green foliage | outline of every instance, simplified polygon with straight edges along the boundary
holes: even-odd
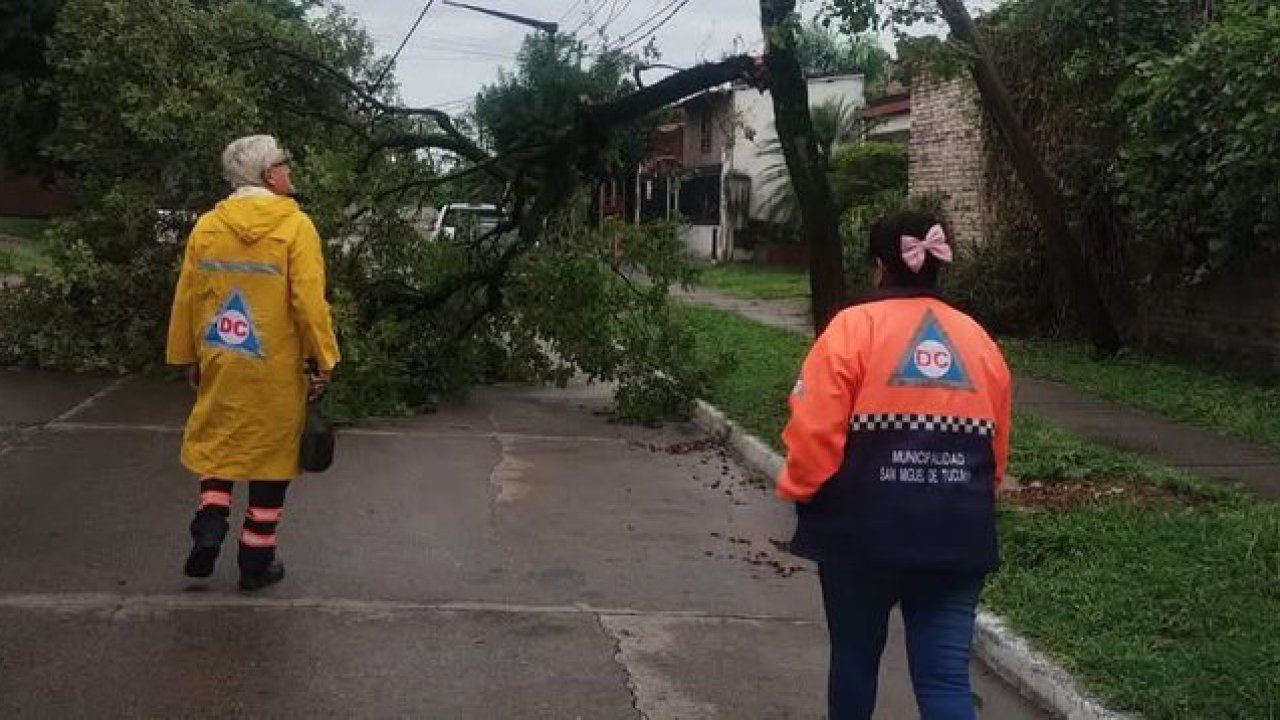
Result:
[[[868,141],[843,145],[837,149],[831,163],[830,179],[838,207],[847,208],[870,201],[885,192],[905,193],[908,185],[908,148],[900,143]]]
[[[1042,235],[1014,236],[1003,230],[981,242],[959,248],[955,263],[943,274],[942,283],[949,297],[990,331],[1003,335],[1033,336],[1039,334],[1058,334],[1071,328],[1073,315],[1066,299],[1068,295],[1061,275],[1049,260],[1050,254]]]
[[[60,222],[49,235],[49,251],[53,266],[25,279],[22,285],[0,292],[0,364],[15,362],[82,371],[118,372],[159,362],[163,356],[164,328],[170,301],[176,249],[172,245],[159,243],[136,247],[131,255],[114,262],[104,262],[83,239],[85,226],[97,223],[73,219]]]
[[[796,51],[806,75],[811,77],[844,74],[862,74],[868,86],[878,83],[887,76],[891,58],[888,52],[880,45],[878,37],[873,34],[863,34],[847,37],[837,32],[817,18],[799,25],[796,40]]]
[[[267,6],[245,0],[229,0],[198,5],[182,0],[137,3],[120,0],[65,0],[48,53],[59,107],[58,123],[44,151],[62,170],[60,185],[76,195],[80,212],[58,223],[48,237],[48,251],[55,267],[0,299],[0,363],[24,363],[75,370],[124,370],[159,362],[182,239],[199,209],[207,208],[225,192],[216,161],[221,148],[233,138],[254,132],[271,132],[285,139],[305,164],[310,146],[338,146],[325,123],[282,111],[278,101],[301,94],[275,61],[235,49],[272,41],[310,51],[341,68],[352,69],[342,56],[351,46],[367,46],[367,38],[331,23],[333,15],[311,22],[285,12],[290,3]],[[307,97],[316,112],[343,106],[342,94],[333,92]]]
[[[8,0],[0,4],[0,178],[20,173],[45,173],[49,169],[41,160],[39,153],[42,140],[57,123],[57,104],[55,96],[45,86],[52,72],[45,58],[47,41],[53,30],[58,7],[57,0]]]
[[[793,333],[761,324],[730,311],[694,306],[683,306],[676,309],[676,315],[694,334],[699,355],[705,362],[722,362],[722,370],[716,374],[703,397],[745,428],[776,448],[781,445],[781,434],[787,418],[787,401],[810,343],[808,339]]]
[[[544,142],[572,123],[582,103],[596,104],[615,99],[636,89],[629,75],[637,60],[632,55],[612,50],[595,56],[588,54],[587,46],[577,39],[534,33],[526,37],[513,72],[503,71],[496,83],[483,89],[476,98],[474,120],[488,147],[500,154]],[[629,127],[616,128],[609,148],[603,155],[603,171],[633,166],[645,155],[652,119]]]
[[[543,377],[564,382],[574,370],[594,379],[618,383],[616,409],[621,419],[651,424],[668,417],[687,417],[691,401],[704,389],[711,370],[709,364],[693,362],[693,340],[686,328],[670,317],[667,297],[672,286],[692,282],[694,269],[684,258],[679,226],[665,223],[639,227],[611,223],[599,231],[590,231],[574,218],[564,218],[553,231],[551,245],[529,255],[513,275],[513,283],[506,289],[511,316],[505,329],[514,340],[513,347],[524,348],[536,363],[551,362],[539,371]],[[620,235],[627,252],[626,269],[610,262],[607,239]],[[630,280],[629,273],[640,274],[648,280],[643,286]],[[541,342],[549,346],[550,354],[538,348]]]
[[[1255,256],[1280,252],[1280,101],[1276,94],[1276,67],[1280,65],[1280,7],[1232,6],[1224,16],[1175,55],[1142,62],[1117,104],[1127,118],[1125,139],[1119,161],[1122,198],[1145,254],[1170,262],[1194,281]]]
[[[799,206],[780,140],[773,138],[759,149],[759,155],[773,160],[761,175],[761,184],[766,195],[765,213],[769,220],[786,228],[794,235],[798,235],[800,226]],[[863,127],[859,110],[842,100],[831,100],[811,107],[811,117],[820,155],[824,163],[830,166],[837,146],[854,141],[862,135]]]
[[[1138,256],[1130,243],[1131,231],[1123,208],[1115,172],[1126,111],[1114,102],[1118,87],[1130,77],[1138,60],[1173,53],[1192,36],[1197,22],[1192,0],[1144,0],[1122,3],[1105,0],[1022,0],[1004,4],[983,21],[982,29],[996,67],[1009,90],[1018,116],[1050,174],[1059,181],[1071,223],[1078,229],[1091,268],[1112,311],[1122,321],[1136,317],[1142,298],[1134,292]],[[1044,242],[1042,228],[992,124],[986,123],[988,201],[994,223],[992,236],[997,242],[984,259],[989,271],[1011,273],[991,282],[1008,290],[1021,289],[1029,302],[1018,303],[989,292],[985,306],[996,306],[994,315],[1013,330],[1038,332],[1075,331],[1072,322],[1079,315],[1053,298],[1067,298],[1063,259]],[[1034,271],[1043,282],[1029,283],[1017,274]],[[1043,312],[1043,322],[1036,328],[1033,313]]]
[[[421,411],[475,383],[514,380],[564,382],[578,373],[616,384],[619,417],[646,422],[684,413],[707,380],[708,370],[694,359],[688,331],[668,318],[666,288],[693,278],[673,226],[591,228],[588,200],[571,189],[636,153],[644,122],[620,129],[602,153],[529,162],[509,187],[477,172],[465,180],[441,181],[440,173],[466,170],[479,152],[466,137],[447,133],[449,119],[397,111],[393,87],[374,87],[385,66],[358,22],[328,4],[239,0],[105,0],[66,0],[49,54],[62,114],[46,151],[65,169],[63,184],[77,195],[79,211],[47,235],[52,267],[14,289],[0,290],[0,363],[78,370],[120,371],[144,369],[160,362],[178,258],[193,219],[226,194],[217,159],[226,142],[249,133],[274,133],[292,152],[305,207],[326,238],[330,291],[344,361],[326,401],[338,419]],[[629,91],[629,60],[619,54],[581,66],[582,54],[531,39],[515,72],[482,94],[478,116],[489,143],[502,151],[547,143],[575,118],[580,102],[613,99]],[[519,198],[505,204],[513,222],[502,231],[465,242],[433,242],[424,235],[424,207],[482,194]],[[606,250],[617,234],[628,251],[623,265]]]
[[[847,32],[861,33],[892,29],[902,34],[906,29],[924,22],[933,22],[938,18],[935,0],[825,0],[824,7],[830,20],[839,23]]]

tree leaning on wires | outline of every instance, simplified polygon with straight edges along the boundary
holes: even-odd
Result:
[[[225,195],[211,149],[250,132],[290,137],[301,202],[325,238],[334,314],[346,361],[326,400],[340,417],[425,410],[471,384],[508,379],[564,382],[579,372],[618,384],[617,407],[626,416],[647,420],[686,409],[711,374],[697,358],[689,332],[667,311],[666,288],[691,278],[678,236],[669,226],[627,230],[627,262],[651,281],[640,285],[614,263],[590,212],[595,182],[621,167],[633,167],[646,119],[673,102],[729,81],[759,82],[757,60],[741,56],[690,68],[642,89],[630,81],[634,60],[624,53],[587,54],[573,38],[533,35],[508,79],[494,87],[496,99],[532,93],[533,121],[498,132],[492,120],[402,105],[393,84],[378,84],[384,65],[361,27],[341,11],[277,14],[250,0],[197,5],[181,0],[107,4],[86,0],[64,2],[49,54],[62,117],[46,150],[62,169],[62,185],[75,194],[79,210],[54,228],[50,242],[54,269],[0,293],[0,363],[101,371],[145,368],[159,360],[180,251],[192,218]],[[471,243],[430,242],[424,237],[425,209],[461,198],[501,204],[505,221]]]

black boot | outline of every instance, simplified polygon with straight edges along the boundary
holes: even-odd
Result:
[[[241,545],[239,553],[239,564],[241,573],[239,586],[241,590],[250,591],[262,589],[275,584],[284,579],[285,573],[284,565],[279,561],[275,559],[275,548],[251,548]]]
[[[190,526],[190,532],[193,542],[193,547],[184,567],[185,576],[195,578],[207,578],[212,574],[222,543],[226,536],[229,528],[228,517],[229,509],[215,507],[205,507],[198,511]]]

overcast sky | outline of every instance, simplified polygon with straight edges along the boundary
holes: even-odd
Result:
[[[396,73],[406,102],[416,106],[436,106],[454,112],[463,109],[481,87],[496,80],[499,67],[511,67],[527,28],[446,4],[437,0],[402,54]],[[683,67],[707,59],[713,60],[736,51],[758,52],[762,47],[757,0],[691,0],[672,20],[661,27],[654,37],[666,63]],[[667,13],[658,12],[672,6],[672,0],[465,0],[471,4],[561,23],[562,33],[582,28],[578,35],[599,44],[591,27],[605,25],[610,37],[616,40],[645,26],[646,19],[654,25]],[[415,0],[341,0],[342,4],[363,20],[381,53],[388,55],[397,48],[426,2]],[[584,25],[590,13],[593,23]]]

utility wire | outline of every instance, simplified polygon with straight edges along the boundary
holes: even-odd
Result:
[[[632,5],[634,0],[626,0],[625,4],[621,4],[621,0],[615,0],[607,17],[595,30],[601,38],[600,46],[596,49],[597,54],[607,52],[609,43],[606,34],[612,23],[629,10]]]
[[[577,8],[582,2],[582,0],[575,0],[564,13],[558,18],[558,22],[563,23]]]
[[[377,90],[393,67],[410,40],[416,32],[423,21],[426,15],[433,5],[436,0],[428,0],[417,19],[403,39],[400,45],[388,62],[373,85],[373,91]]]
[[[642,35],[616,49],[619,51],[626,51],[643,41],[654,36],[660,29],[666,25],[688,5],[691,0],[678,0],[678,4],[673,2],[674,9],[657,24],[648,30]]]
[[[655,9],[646,17],[630,30],[618,37],[615,42],[615,48],[619,46],[624,42],[635,37],[639,33],[652,23],[659,19],[665,13],[671,10],[680,0],[660,0],[654,5]]]
[[[568,34],[575,37],[581,30],[594,21],[595,16],[608,0],[601,0],[597,5],[590,0],[586,0],[586,4],[582,8],[584,15],[584,19]]]

